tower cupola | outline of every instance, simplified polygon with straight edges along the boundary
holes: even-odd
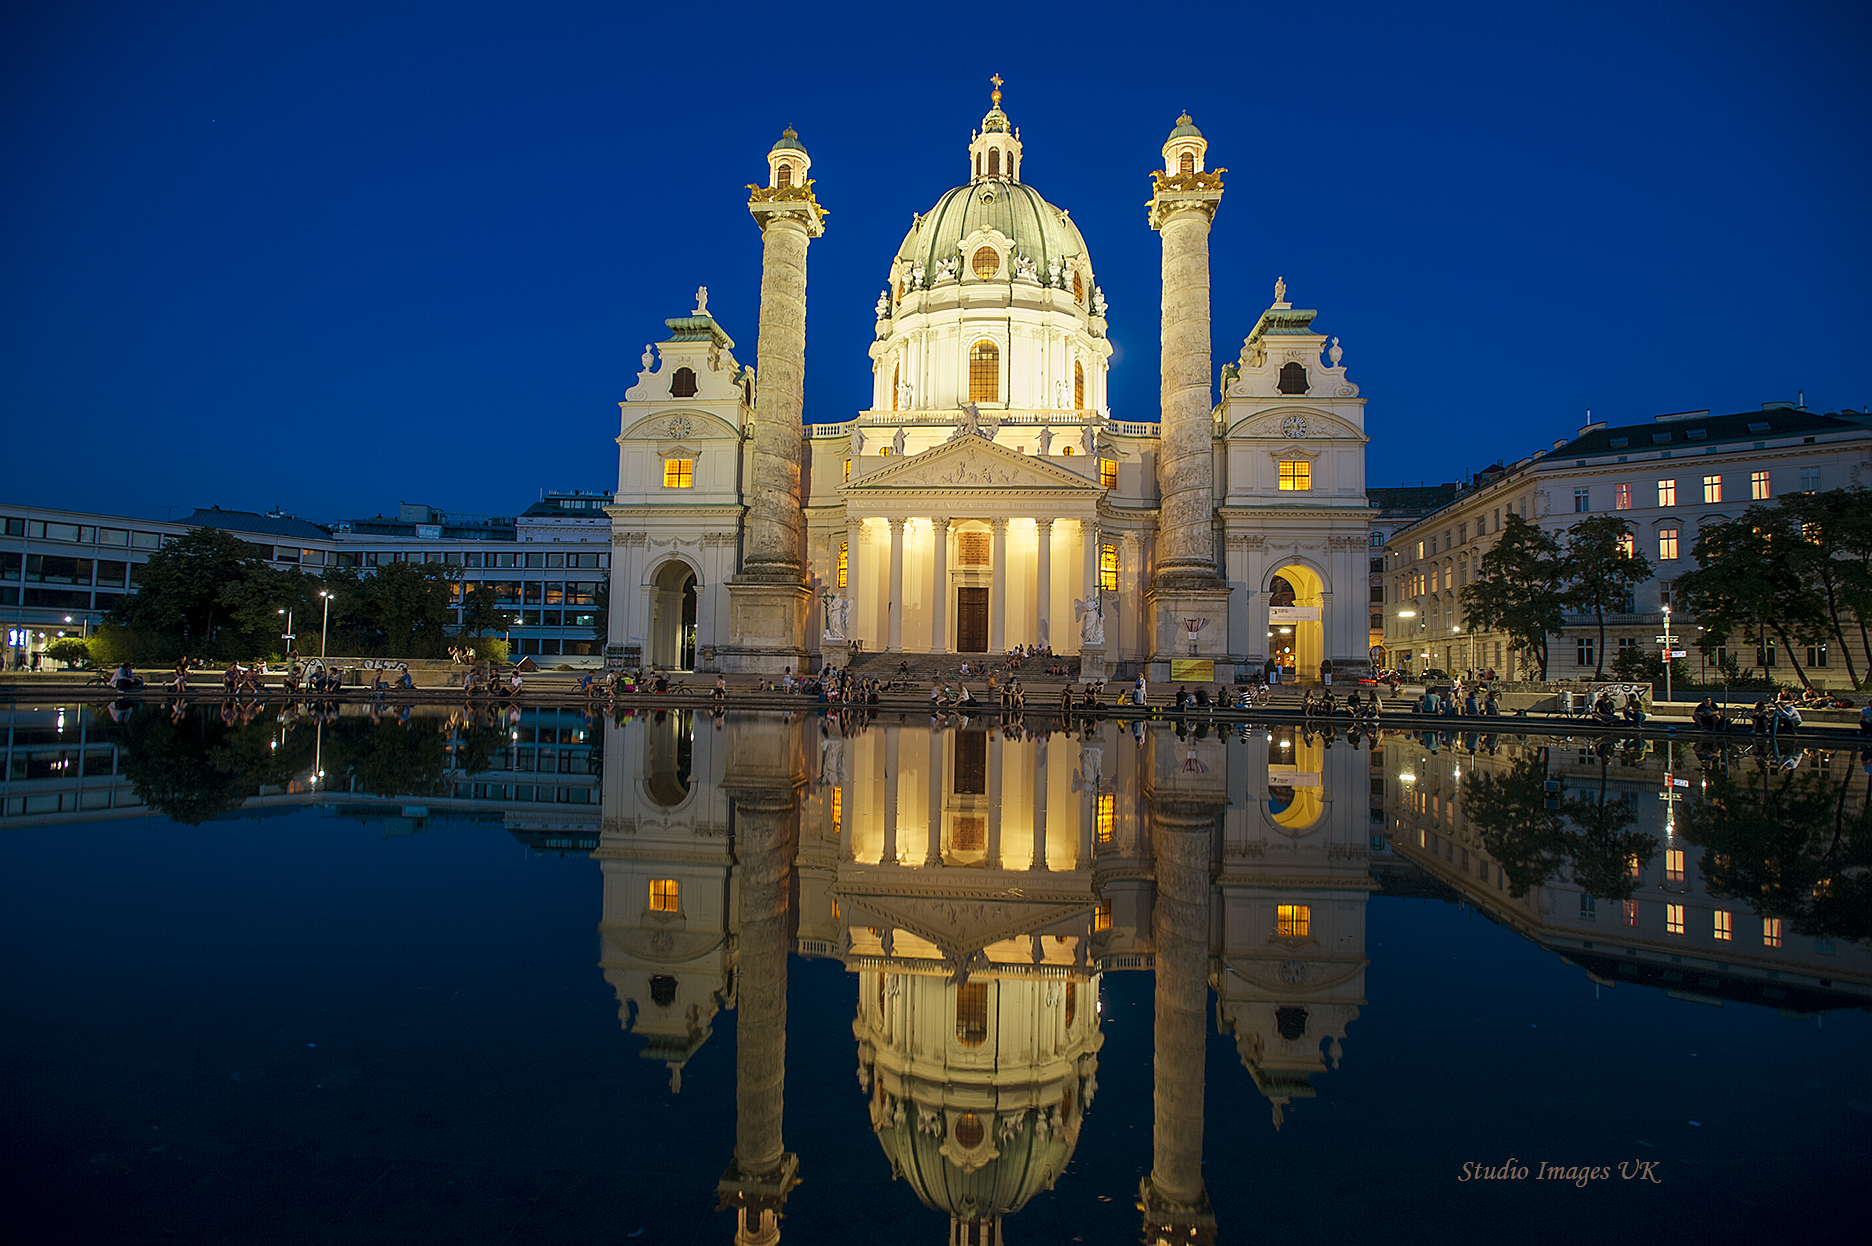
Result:
[[[992,181],[1019,182],[1022,153],[1018,131],[1013,129],[1006,114],[1000,108],[1002,80],[997,73],[992,79],[991,108],[983,118],[980,130],[971,136],[970,151],[971,182]]]
[[[799,141],[797,133],[789,125],[767,156],[770,167],[769,189],[805,186],[811,161],[806,150]]]
[[[1206,141],[1186,111],[1179,118],[1163,148],[1164,172],[1172,176],[1196,174],[1205,172]]]

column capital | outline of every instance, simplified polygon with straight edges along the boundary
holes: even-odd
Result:
[[[1153,171],[1154,193],[1148,205],[1151,228],[1160,231],[1171,216],[1180,212],[1192,210],[1201,212],[1206,222],[1213,219],[1223,193],[1221,175],[1226,169],[1219,168],[1201,173],[1175,174]]]
[[[998,533],[1005,533],[1009,522],[1008,518],[992,518],[988,521],[992,530]]]
[[[1050,533],[1055,522],[1053,518],[1047,517],[1035,518],[1036,527],[1043,532]]]
[[[803,185],[786,187],[763,187],[750,185],[749,211],[763,232],[776,225],[803,230],[810,239],[822,236],[826,211],[817,201],[813,189],[813,181]]]
[[[946,531],[952,522],[950,518],[946,517],[936,517],[931,520],[933,529],[939,533]]]
[[[901,532],[907,521],[904,517],[891,517],[886,520],[894,537]]]

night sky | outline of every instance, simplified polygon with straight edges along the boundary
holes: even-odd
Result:
[[[1531,453],[1593,418],[1632,422],[1683,409],[1743,410],[1802,391],[1817,411],[1872,404],[1866,8],[1865,4],[1223,5],[1198,24],[1199,7],[490,4],[96,4],[9,5],[1,18],[0,397],[12,467],[0,501],[156,517],[209,505],[348,519],[416,500],[463,512],[514,514],[546,488],[614,488],[618,402],[665,318],[687,313],[700,283],[743,362],[754,362],[760,240],[744,204],[770,145],[789,122],[810,150],[829,230],[811,249],[807,418],[842,420],[868,402],[872,307],[909,220],[966,177],[966,144],[997,70],[1025,146],[1024,179],[1078,222],[1112,311],[1114,415],[1156,418],[1159,248],[1143,210],[1162,143],[1181,108],[1195,115],[1228,188],[1212,235],[1216,368],[1235,356],[1279,275],[1341,345],[1368,406],[1369,484],[1436,482]]]

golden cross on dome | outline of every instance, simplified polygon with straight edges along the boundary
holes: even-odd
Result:
[[[1001,92],[1000,88],[1003,81],[998,73],[991,77],[991,81],[994,85],[994,89],[991,94],[991,99],[994,107],[998,107],[1001,100]]]

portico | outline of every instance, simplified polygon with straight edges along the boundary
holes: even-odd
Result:
[[[1078,653],[1081,633],[1073,603],[1090,595],[1098,577],[1099,504],[1105,490],[1096,479],[972,434],[964,434],[911,457],[873,459],[881,466],[858,474],[840,490],[846,508],[844,598],[851,603],[845,638],[872,652],[1001,654],[1018,645],[1050,645],[1057,654]],[[826,639],[838,640],[834,618]]]

